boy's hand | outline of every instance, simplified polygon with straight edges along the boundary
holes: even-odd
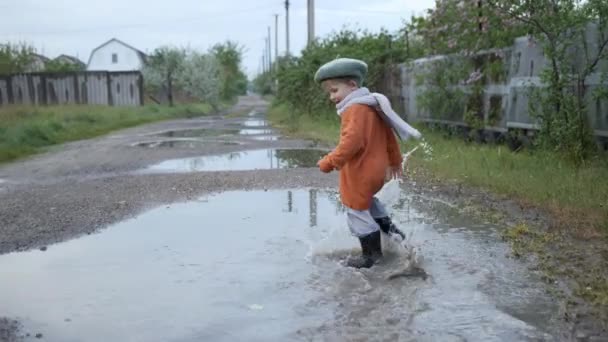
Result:
[[[401,165],[396,165],[398,166],[389,166],[389,173],[390,179],[397,179],[403,176],[403,170]]]
[[[319,160],[317,164],[322,172],[327,173],[331,172],[333,170],[333,166],[328,162],[326,158],[322,158],[324,159]]]

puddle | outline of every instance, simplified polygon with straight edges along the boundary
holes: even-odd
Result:
[[[136,143],[131,146],[135,147],[158,148],[199,148],[207,146],[210,144],[231,145],[242,145],[242,143],[231,141],[226,141],[208,140],[204,141],[198,140],[165,140],[161,141],[157,141],[143,142]]]
[[[268,125],[268,123],[266,120],[258,119],[247,119],[243,124],[244,126],[249,127],[264,127]]]
[[[254,128],[245,128],[247,129],[242,129],[238,131],[239,136],[240,135],[271,135],[275,132],[274,131],[270,129]]]
[[[208,129],[187,129],[185,130],[174,130],[162,132],[156,135],[167,137],[200,137],[219,136],[234,135],[240,132],[236,129],[232,130]]]
[[[261,141],[276,141],[280,139],[280,136],[278,135],[262,135],[260,136],[253,136],[249,138],[251,139]]]
[[[386,249],[383,261],[370,270],[356,271],[339,264],[358,243],[346,230],[343,210],[334,192],[311,189],[227,192],[190,202],[160,207],[113,226],[97,234],[51,246],[44,252],[38,250],[0,255],[0,301],[3,315],[20,319],[26,332],[41,332],[46,341],[209,341],[365,340],[418,341],[528,341],[551,340],[549,318],[558,309],[543,293],[542,284],[529,276],[523,265],[504,257],[507,247],[500,243],[493,227],[452,226],[445,222],[421,223],[425,217],[411,206],[408,197],[396,204],[395,221],[420,245],[424,258],[423,266],[430,275],[428,280],[404,278],[388,280],[386,275],[399,266],[399,256]]]
[[[261,149],[257,150],[242,151],[224,154],[168,160],[159,163],[148,167],[142,172],[186,172],[209,171],[236,171],[266,169],[292,168],[303,167],[316,167],[316,164],[328,151],[313,149]]]
[[[267,121],[263,119],[258,119],[250,118],[242,122],[230,123],[227,125],[231,126],[242,126],[254,128],[265,128],[269,125]]]
[[[6,190],[5,186],[8,185],[8,181],[4,179],[1,179],[0,177],[0,192],[2,192],[6,191]]]

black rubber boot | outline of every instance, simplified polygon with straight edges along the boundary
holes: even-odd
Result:
[[[373,266],[382,256],[381,243],[381,235],[379,230],[375,232],[370,234],[359,238],[361,246],[362,251],[362,255],[358,257],[349,259],[347,262],[347,266],[357,268],[369,268]]]
[[[377,222],[380,227],[381,231],[388,235],[393,234],[397,234],[401,236],[402,240],[405,239],[405,234],[395,226],[390,218],[391,217],[384,217],[382,218],[375,218],[376,224]]]

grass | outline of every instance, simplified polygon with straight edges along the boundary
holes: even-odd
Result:
[[[579,237],[594,237],[608,233],[608,158],[598,158],[578,168],[554,153],[540,151],[513,153],[504,146],[470,144],[456,138],[446,138],[440,133],[422,130],[425,138],[433,150],[431,159],[420,150],[413,154],[410,163],[410,170],[418,177],[453,181],[486,189],[498,194],[518,200],[524,206],[532,205],[548,210],[559,228],[574,231]],[[292,136],[333,144],[337,143],[339,135],[339,118],[331,119],[331,115],[320,115],[323,119],[318,119],[295,112],[284,105],[277,105],[270,109],[269,120]],[[404,150],[412,148],[412,143],[408,143]]]
[[[78,105],[62,106],[34,107],[24,106],[12,106],[0,108],[0,163],[10,161],[39,152],[50,146],[66,142],[95,137],[117,129],[130,127],[145,123],[167,119],[199,116],[211,112],[211,106],[204,104],[188,104],[171,107],[156,105],[148,105],[141,107],[76,106]]]
[[[339,139],[340,124],[339,117],[335,114],[335,119],[331,119],[332,115],[320,115],[318,119],[307,115],[302,115],[294,111],[285,105],[276,105],[269,109],[267,117],[272,124],[291,136],[299,138],[311,140],[322,143],[331,144],[336,144]]]
[[[555,153],[540,151],[513,153],[504,146],[481,145],[465,142],[456,138],[446,138],[435,132],[424,132],[425,138],[433,149],[432,158],[426,158],[421,154],[415,154],[411,161],[413,168],[420,168],[428,172],[434,177],[447,180],[453,180],[466,184],[481,187],[517,200],[523,205],[531,205],[548,209],[559,228],[574,230],[582,237],[591,237],[599,233],[605,234],[608,230],[608,159],[601,157],[589,162],[584,166],[578,168]]]

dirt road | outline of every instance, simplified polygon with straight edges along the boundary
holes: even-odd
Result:
[[[0,285],[2,307],[0,323],[0,342],[41,338],[50,341],[100,341],[125,338],[132,340],[293,340],[522,341],[603,340],[593,331],[575,331],[561,320],[561,312],[536,272],[530,272],[527,264],[510,258],[509,246],[500,240],[500,226],[453,209],[456,198],[483,196],[478,192],[452,192],[408,183],[394,208],[394,219],[414,236],[412,243],[420,246],[430,280],[387,280],[399,263],[399,253],[388,250],[386,261],[371,271],[358,272],[341,266],[340,261],[357,243],[347,233],[336,196],[337,173],[322,174],[313,166],[325,150],[309,142],[284,138],[267,126],[263,114],[267,104],[257,97],[243,97],[232,111],[250,113],[243,116],[213,116],[157,123],[115,132],[106,136],[55,147],[51,151],[0,168],[0,277],[9,280]],[[508,210],[512,203],[485,197],[489,203]],[[511,214],[534,221],[534,213],[519,211]],[[261,325],[272,327],[263,331],[256,329]]]

